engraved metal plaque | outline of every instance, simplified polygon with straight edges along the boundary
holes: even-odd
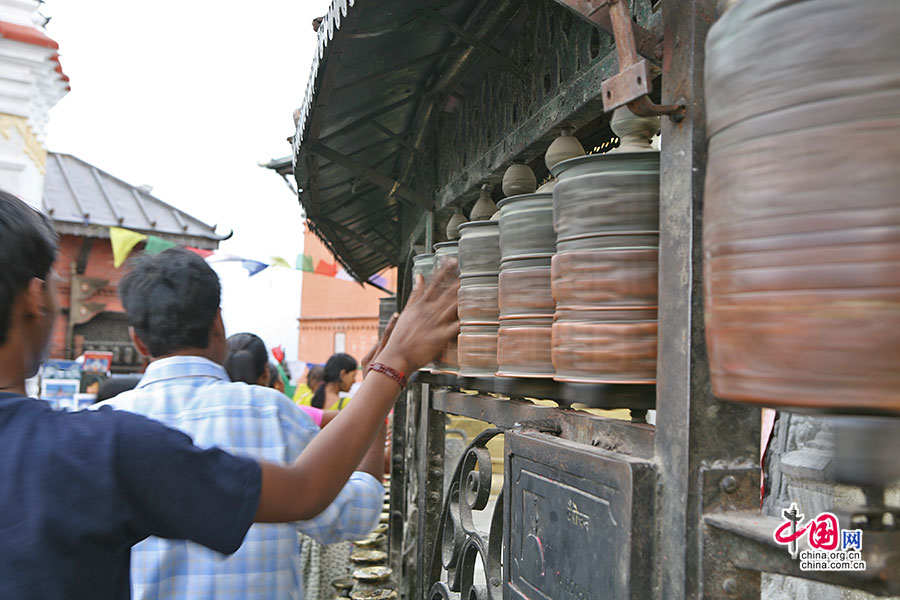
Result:
[[[510,598],[556,600],[596,600],[648,598],[650,594],[652,530],[654,504],[655,474],[651,463],[619,455],[613,456],[591,447],[566,442],[544,435],[507,434],[507,447],[508,541],[504,565]]]

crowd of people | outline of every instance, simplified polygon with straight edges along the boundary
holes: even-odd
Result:
[[[134,386],[85,411],[59,412],[25,394],[25,380],[34,375],[43,360],[57,314],[55,272],[58,239],[46,217],[9,193],[0,194],[0,422],[0,598],[302,598],[304,573],[299,532],[322,545],[363,538],[377,525],[382,508],[386,420],[407,376],[435,357],[458,329],[453,264],[436,275],[428,286],[419,278],[405,308],[362,363],[364,378],[350,403],[341,399],[357,377],[359,365],[348,354],[333,355],[319,374],[312,368],[294,403],[278,388],[264,343],[251,333],[226,336],[220,309],[220,284],[215,273],[200,256],[179,247],[133,259],[118,289],[132,329],[133,343],[151,362]]]

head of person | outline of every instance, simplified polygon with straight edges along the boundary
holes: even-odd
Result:
[[[310,390],[315,391],[323,381],[324,370],[324,366],[312,366],[307,373],[307,384]]]
[[[205,260],[193,252],[182,248],[172,248],[155,255],[142,255],[130,261],[129,270],[119,283],[119,294],[131,325],[133,341],[140,352],[154,359],[177,355],[191,355],[200,356],[224,365],[228,354],[228,348],[220,308],[221,289],[218,277]]]
[[[268,352],[262,339],[251,333],[238,333],[227,338],[228,354],[224,365],[231,381],[264,386],[269,386],[270,374],[268,367]]]
[[[284,382],[279,371],[278,367],[275,363],[269,362],[268,365],[268,371],[269,375],[267,385],[269,387],[284,393],[285,389]]]
[[[340,392],[349,392],[356,378],[356,372],[358,368],[357,361],[350,355],[343,353],[338,353],[331,356],[326,363],[323,370],[322,381],[324,385],[320,385],[316,391],[310,404],[315,408],[324,408],[327,389],[331,384]]]
[[[19,385],[24,379],[34,375],[45,357],[51,338],[54,322],[58,312],[55,278],[51,268],[57,254],[57,236],[47,218],[14,195],[0,190],[0,345],[4,374],[0,386]]]

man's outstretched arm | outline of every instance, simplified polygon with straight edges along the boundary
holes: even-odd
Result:
[[[318,434],[291,466],[261,462],[262,484],[255,522],[285,522],[310,519],[324,510],[335,498],[367,452],[390,411],[401,389],[397,382],[384,374],[374,372],[367,374],[353,401]],[[449,340],[458,334],[457,300],[458,282],[454,263],[445,266],[426,288],[420,275],[416,286],[388,341],[375,360],[407,375],[411,374],[436,357]]]

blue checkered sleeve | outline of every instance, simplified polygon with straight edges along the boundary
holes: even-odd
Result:
[[[313,519],[296,523],[298,530],[322,544],[329,544],[341,541],[351,541],[364,538],[377,526],[381,512],[384,494],[384,489],[381,483],[369,474],[362,472],[355,472],[350,478],[335,500],[321,513]]]

